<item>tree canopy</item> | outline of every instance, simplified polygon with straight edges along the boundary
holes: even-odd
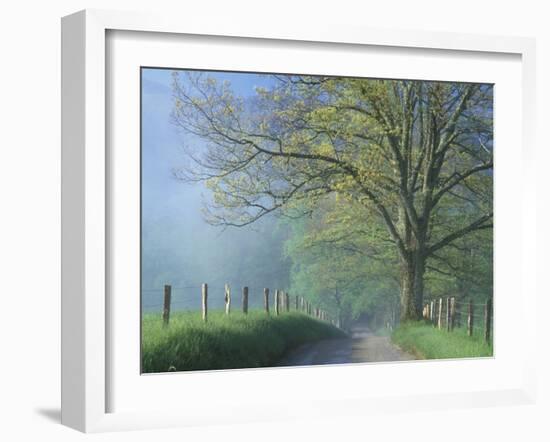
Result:
[[[234,93],[229,82],[219,82],[203,73],[175,73],[173,80],[174,103],[172,120],[178,127],[206,142],[206,149],[196,151],[192,145],[186,147],[189,165],[175,173],[182,180],[205,180],[213,195],[212,203],[206,208],[207,219],[211,224],[237,227],[251,224],[271,213],[277,213],[293,223],[295,238],[286,245],[293,258],[293,283],[314,285],[336,304],[346,301],[350,307],[374,299],[392,300],[392,294],[399,290],[399,307],[402,320],[420,318],[426,282],[435,290],[462,275],[461,281],[487,287],[492,276],[493,85],[421,81],[287,75],[273,75],[271,88],[257,88],[255,98],[246,100]]]

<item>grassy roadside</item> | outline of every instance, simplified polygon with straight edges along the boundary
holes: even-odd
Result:
[[[478,333],[471,337],[467,336],[466,328],[456,329],[450,333],[445,330],[438,330],[431,325],[423,322],[411,322],[399,326],[392,334],[392,341],[405,351],[413,354],[417,357],[423,359],[441,359],[475,357],[489,357],[493,355],[493,346],[485,343],[482,335]]]
[[[287,350],[307,342],[318,340],[346,336],[343,332],[328,324],[299,313],[286,313],[279,316],[268,316],[262,311],[252,311],[247,315],[236,312],[227,317],[222,311],[209,313],[207,324],[203,323],[198,312],[178,312],[171,315],[169,327],[164,328],[159,314],[144,314],[142,318],[142,372],[147,373],[167,372],[172,367],[177,371],[262,367],[274,365]]]

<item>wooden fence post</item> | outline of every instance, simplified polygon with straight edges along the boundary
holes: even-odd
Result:
[[[456,304],[455,297],[452,297],[451,300],[451,321],[450,330],[453,331],[455,326],[456,310]]]
[[[285,309],[288,313],[290,310],[290,296],[288,292],[285,292]]]
[[[446,300],[446,327],[448,332],[452,331],[451,330],[451,298],[447,297]]]
[[[248,312],[248,287],[244,286],[246,287],[243,287],[242,298],[242,309],[244,314],[247,314]]]
[[[231,297],[230,288],[229,284],[225,284],[225,298],[224,296],[225,304],[225,311],[226,315],[229,315],[230,313]]]
[[[269,288],[264,288],[264,308],[267,314],[269,314]]]
[[[441,298],[439,299],[438,318],[438,329],[441,330],[442,326],[442,318],[443,302],[443,298]]]
[[[279,291],[277,288],[275,291],[274,302],[275,315],[279,315]]]
[[[474,319],[473,304],[471,299],[470,298],[468,305],[468,309],[467,328],[468,336],[472,336],[473,334],[473,325]]]
[[[166,326],[169,324],[170,311],[171,303],[171,285],[165,285],[164,288],[163,312],[162,317],[163,321],[163,325]]]
[[[208,286],[205,282],[202,285],[202,318],[204,322],[207,322],[207,317],[208,309],[207,305],[208,291]]]
[[[488,345],[490,343],[491,335],[491,320],[492,306],[492,302],[491,298],[488,298],[486,302],[485,309],[485,340]]]

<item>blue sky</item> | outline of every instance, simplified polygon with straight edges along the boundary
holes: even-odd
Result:
[[[181,147],[184,135],[175,128],[170,122],[170,114],[172,107],[172,94],[171,90],[172,70],[165,69],[143,68],[142,73],[142,197],[143,221],[153,220],[168,216],[183,216],[195,218],[198,214],[198,208],[194,204],[183,212],[181,201],[185,200],[189,203],[196,200],[196,196],[205,190],[201,184],[192,185],[184,184],[173,179],[171,171],[183,163],[184,159]],[[211,72],[208,74],[221,81],[229,80],[236,95],[244,97],[251,97],[255,92],[255,87],[268,85],[270,80],[264,76],[255,74]],[[201,140],[196,139],[192,141],[194,148],[202,149]]]

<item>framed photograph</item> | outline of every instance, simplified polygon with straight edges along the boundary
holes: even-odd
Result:
[[[63,18],[62,156],[62,423],[86,432],[357,414],[380,410],[432,409],[532,402],[535,390],[534,323],[520,313],[536,303],[533,270],[525,258],[534,245],[534,177],[528,173],[533,156],[534,41],[520,38],[359,29],[311,24],[301,28],[195,21],[184,26],[175,18],[103,11],[85,11]]]

